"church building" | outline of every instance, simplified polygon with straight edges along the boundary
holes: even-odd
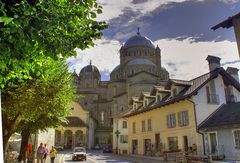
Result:
[[[169,72],[162,66],[161,59],[161,51],[159,47],[155,47],[152,42],[146,37],[141,35],[138,30],[137,34],[129,38],[120,49],[120,64],[114,68],[110,75],[110,81],[101,81],[101,75],[97,67],[90,62],[90,64],[82,68],[79,74],[74,71],[74,82],[77,87],[77,91],[82,97],[76,101],[80,105],[83,110],[87,111],[89,116],[87,121],[83,120],[84,124],[78,128],[86,126],[88,131],[85,134],[87,137],[85,143],[90,149],[97,145],[101,147],[105,144],[112,144],[113,137],[116,137],[113,134],[113,117],[118,114],[127,111],[129,107],[129,101],[133,96],[137,96],[141,91],[147,91],[152,88],[153,85],[166,85],[169,78]],[[73,113],[72,117],[76,117],[81,118],[81,115],[74,115]],[[94,125],[89,126],[90,120]],[[90,135],[92,135],[92,139]]]

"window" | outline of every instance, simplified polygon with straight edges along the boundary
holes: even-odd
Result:
[[[240,146],[240,130],[234,130],[233,133],[234,136],[235,148],[238,148],[239,150]]]
[[[213,92],[217,92],[214,90],[210,90],[210,88],[209,86],[206,86],[206,91],[207,103],[210,104],[219,104],[219,97],[217,94],[211,93]],[[212,89],[214,87],[212,86],[211,86]]]
[[[127,121],[122,121],[122,128],[127,128]]]
[[[167,115],[167,126],[168,128],[172,128],[176,127],[176,119],[175,114],[176,113]]]
[[[101,115],[101,123],[103,126],[104,122],[104,112],[102,110]]]
[[[146,107],[148,104],[148,100],[146,98],[144,101],[144,106]]]
[[[169,149],[170,151],[174,151],[178,149],[178,137],[168,137],[168,141]]]
[[[135,133],[136,133],[136,123],[134,121],[132,124],[132,132]]]
[[[174,88],[173,91],[173,96],[176,96],[177,94],[177,88]]]
[[[157,100],[158,102],[161,101],[161,95],[159,93],[157,96]]]
[[[116,96],[117,92],[117,89],[115,85],[113,88],[113,96]]]
[[[113,110],[114,114],[118,113],[117,112],[117,104],[116,103],[112,106],[114,107]]]
[[[138,109],[137,108],[137,104],[135,102],[134,104],[133,107],[134,105],[134,110]]]
[[[182,112],[178,112],[178,125],[181,126],[188,126],[189,122],[188,111],[184,111]]]
[[[148,131],[151,131],[152,129],[152,124],[151,119],[148,119]]]
[[[145,132],[145,120],[142,120],[142,132]]]
[[[128,135],[120,135],[120,143],[128,143]]]

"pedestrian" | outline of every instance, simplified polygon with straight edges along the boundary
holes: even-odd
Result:
[[[40,145],[37,150],[37,163],[45,163],[43,162],[43,158],[45,151],[45,147],[44,149],[43,143],[40,143]]]
[[[45,150],[43,158],[43,163],[46,163],[47,156],[49,153],[49,151],[47,147],[47,144],[44,145]]]
[[[57,156],[57,151],[54,147],[53,145],[52,148],[50,151],[50,155],[51,163],[54,163],[54,161]]]

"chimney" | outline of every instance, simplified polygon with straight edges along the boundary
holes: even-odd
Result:
[[[216,68],[220,68],[221,66],[220,67],[220,62],[221,58],[214,56],[208,55],[206,59],[208,61],[209,67],[209,71],[212,71],[216,69]]]
[[[239,78],[238,73],[239,69],[232,67],[227,67],[226,71],[234,78],[239,82]]]

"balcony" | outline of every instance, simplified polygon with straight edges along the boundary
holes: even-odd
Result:
[[[219,104],[219,95],[215,94],[207,94],[207,103],[210,104]]]

